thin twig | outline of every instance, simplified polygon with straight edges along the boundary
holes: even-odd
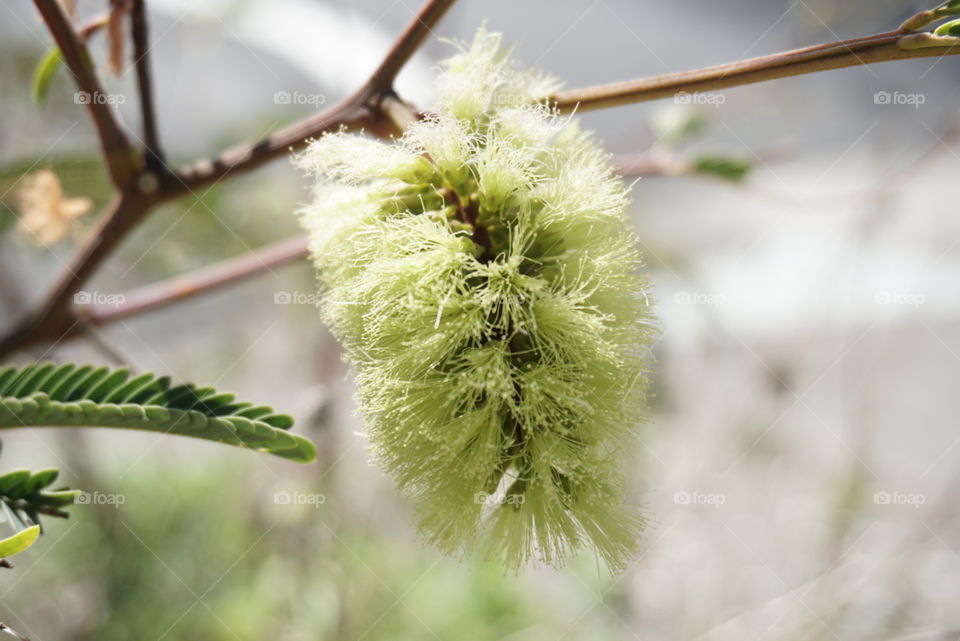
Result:
[[[36,5],[49,29],[60,51],[65,64],[72,74],[96,128],[109,175],[116,186],[120,189],[130,188],[139,170],[137,156],[122,129],[118,119],[97,75],[89,52],[72,24],[61,3],[56,0],[35,0]]]
[[[342,129],[366,129],[375,135],[386,137],[395,133],[392,126],[382,126],[389,123],[380,109],[382,98],[392,93],[392,85],[397,75],[456,0],[430,0],[411,22],[392,47],[381,64],[355,94],[336,106],[314,117],[287,127],[257,142],[239,145],[224,152],[215,159],[198,162],[177,172],[179,186],[186,190],[193,190],[217,182],[228,174],[251,170],[289,152],[303,147],[309,140],[326,132]]]
[[[170,305],[176,302],[229,285],[282,265],[304,258],[308,253],[307,238],[299,235],[251,252],[183,275],[139,288],[123,294],[119,298],[122,302],[116,306],[94,306],[78,308],[77,315],[94,325],[101,326]]]
[[[436,25],[457,0],[430,0],[419,13],[395,43],[383,61],[370,77],[366,85],[371,95],[392,88],[395,79],[399,72],[413,56]]]
[[[109,13],[103,12],[92,17],[82,24],[78,29],[78,33],[81,39],[85,44],[89,42],[90,38],[106,26],[109,20]]]
[[[62,510],[53,507],[45,506],[34,506],[35,513],[58,518],[68,519],[70,518],[70,514]]]
[[[304,146],[309,140],[323,133],[340,129],[369,128],[374,131],[377,116],[369,109],[359,104],[352,98],[306,121],[291,125],[259,141],[242,144],[227,150],[214,159],[199,161],[178,171],[169,188],[179,195],[216,183],[229,174],[236,174],[252,170],[272,160]]]
[[[41,305],[30,313],[4,337],[0,341],[0,355],[43,341],[57,341],[68,337],[81,329],[72,310],[74,296],[131,229],[140,222],[153,205],[153,201],[135,194],[125,194],[115,198],[107,207],[97,228],[93,231],[89,241],[84,245],[51,289]]]
[[[664,75],[655,77],[558,92],[552,99],[562,111],[597,109],[669,97],[684,92],[705,92],[814,72],[889,61],[960,54],[960,47],[950,46],[915,49],[903,49],[897,44],[905,34],[899,30],[886,33],[805,48],[697,70]]]
[[[149,55],[150,48],[148,34],[148,25],[144,0],[133,0],[131,11],[131,20],[134,63],[136,70],[141,118],[141,125],[143,129],[143,142],[146,148],[146,159],[149,170],[161,171],[164,166],[163,160],[164,156],[159,141],[155,111]]]
[[[396,93],[391,90],[382,97],[379,104],[380,110],[383,115],[394,127],[396,135],[400,135],[413,123],[420,119],[420,113],[414,108],[399,97]]]

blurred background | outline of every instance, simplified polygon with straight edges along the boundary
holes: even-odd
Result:
[[[663,333],[654,350],[656,376],[650,423],[641,429],[630,489],[651,519],[641,551],[626,574],[612,577],[588,554],[561,570],[539,569],[513,577],[494,565],[445,559],[419,542],[406,504],[368,458],[349,373],[316,313],[312,269],[305,263],[277,268],[253,280],[100,330],[96,337],[17,354],[16,360],[115,362],[213,385],[297,416],[297,430],[318,441],[321,461],[308,467],[202,441],[114,431],[24,430],[4,435],[2,469],[60,467],[67,485],[118,497],[112,504],[75,506],[69,521],[47,520],[48,532],[0,581],[0,619],[35,640],[311,639],[701,640],[960,639],[960,429],[960,295],[960,218],[948,193],[957,184],[959,59],[894,62],[731,89],[712,99],[669,100],[590,113],[583,117],[624,165],[657,161],[677,176],[645,176],[633,185],[632,215],[645,247]],[[361,82],[420,7],[416,0],[149,0],[160,133],[172,162],[186,162],[257,137],[337,102]],[[482,21],[514,43],[521,59],[558,75],[571,87],[677,71],[890,29],[929,3],[887,0],[565,1],[460,1],[399,79],[399,93],[419,106],[429,106],[437,62],[451,51],[438,37],[469,38]],[[31,2],[0,2],[0,326],[5,327],[42,295],[110,195],[91,126],[62,69],[42,110],[30,100],[30,75],[51,41]],[[132,235],[87,289],[104,294],[120,292],[236,255],[297,232],[293,212],[305,199],[304,182],[285,159],[163,207]],[[17,189],[25,173],[54,169],[69,196],[90,196],[95,206],[60,243],[42,248],[17,228]],[[138,130],[134,77],[103,74],[126,124]],[[707,157],[750,170],[741,181],[685,170]],[[79,0],[81,17],[103,10],[104,0]],[[105,42],[98,36],[91,46],[102,65]]]

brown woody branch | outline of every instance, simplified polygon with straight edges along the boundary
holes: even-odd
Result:
[[[318,116],[290,126],[262,140],[229,149],[213,160],[198,162],[179,171],[159,174],[159,181],[137,181],[144,167],[154,163],[163,169],[153,103],[153,95],[147,56],[148,47],[146,18],[143,0],[135,0],[133,8],[133,33],[146,151],[134,150],[109,105],[94,99],[87,104],[97,129],[108,170],[119,193],[107,209],[100,224],[41,303],[0,340],[0,356],[39,342],[59,340],[77,334],[90,319],[78,314],[72,298],[126,236],[157,205],[216,182],[233,173],[246,172],[305,144],[307,140],[329,130],[363,127],[376,135],[386,136],[395,133],[399,102],[391,87],[396,76],[456,0],[430,0],[401,35],[372,76],[349,100]],[[104,95],[88,51],[58,0],[34,0],[80,90],[94,97]],[[181,286],[161,287],[132,298],[140,310],[157,307],[156,296],[159,291],[175,291],[174,300],[184,291]],[[213,268],[200,280],[207,287],[219,280],[235,280],[246,268],[234,265],[230,273]],[[85,310],[95,321],[97,311]]]
[[[73,259],[53,286],[43,302],[0,340],[0,356],[42,341],[57,341],[78,331],[77,320],[72,308],[74,296],[127,234],[140,222],[155,202],[133,193],[119,195],[108,205],[99,225],[93,232],[90,240]]]
[[[97,235],[83,248],[48,296],[46,302],[0,342],[0,357],[16,348],[45,340],[55,340],[75,333],[79,320],[106,322],[158,307],[254,274],[262,269],[263,257],[243,257],[184,279],[170,281],[130,294],[131,306],[111,313],[104,310],[85,310],[83,318],[71,307],[72,296],[122,239],[156,204],[212,184],[232,174],[248,171],[284,154],[325,131],[362,127],[379,136],[391,135],[404,126],[414,112],[392,91],[396,76],[455,0],[431,0],[411,23],[367,82],[349,99],[322,114],[283,129],[262,140],[229,149],[213,160],[198,162],[176,172],[149,195],[137,193],[135,179],[145,160],[132,149],[107,105],[89,104],[110,173],[121,193],[109,211]],[[901,47],[904,38],[926,37],[894,31],[694,71],[561,92],[552,97],[561,110],[594,109],[662,98],[681,92],[704,92],[818,71],[893,60],[960,54],[960,46],[939,46],[909,49]],[[80,88],[94,95],[101,89],[88,54],[57,0],[35,0]],[[292,241],[267,257],[283,263],[305,254],[305,248]],[[149,76],[145,76],[147,91],[141,86],[141,98],[150,105]],[[157,149],[156,133],[145,133],[151,147]],[[146,32],[144,24],[140,44],[146,47]]]
[[[248,171],[260,166],[273,159],[303,147],[310,138],[341,128],[363,128],[376,135],[387,136],[395,132],[383,112],[381,102],[384,96],[393,94],[393,84],[397,75],[456,0],[430,0],[414,19],[389,51],[384,60],[362,87],[352,96],[326,112],[290,126],[260,141],[250,144],[243,144],[223,152],[218,158],[199,162],[178,172],[178,178],[184,188],[191,190],[217,182],[229,173]]]
[[[122,129],[112,106],[104,99],[106,95],[96,73],[92,59],[79,33],[74,28],[69,17],[58,0],[34,0],[56,43],[66,66],[73,76],[79,91],[85,93],[86,105],[96,129],[110,178],[119,190],[131,188],[140,169],[138,157]]]
[[[101,326],[164,307],[200,294],[218,289],[303,258],[308,254],[307,238],[299,235],[197,270],[193,272],[139,288],[123,294],[122,302],[116,306],[91,306],[78,308],[77,315],[84,321],[96,326]]]
[[[106,26],[109,20],[109,13],[103,12],[92,17],[79,27],[78,31],[81,41],[86,44],[94,35]]]
[[[702,69],[560,92],[552,97],[562,111],[597,109],[670,97],[682,92],[708,92],[775,79],[840,68],[890,61],[960,54],[960,46],[927,47],[916,49],[905,49],[900,46],[901,39],[908,36],[904,31],[893,31],[866,37],[810,47]]]
[[[259,141],[242,144],[227,150],[214,159],[198,161],[176,172],[176,179],[170,186],[172,196],[178,196],[219,182],[229,174],[237,174],[250,171],[294,150],[302,148],[308,140],[324,133],[342,128],[352,129],[363,128],[376,131],[379,118],[372,110],[352,97],[338,105],[305,121],[291,125]]]
[[[456,0],[435,0],[427,3],[396,42],[380,65],[371,76],[366,84],[367,91],[372,94],[381,89],[391,89],[397,75],[421,46],[426,37],[432,33],[432,29],[453,5]]]

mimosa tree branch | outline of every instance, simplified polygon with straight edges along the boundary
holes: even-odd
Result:
[[[86,104],[96,127],[107,169],[119,193],[94,236],[80,250],[42,303],[0,341],[0,356],[30,344],[73,336],[86,324],[100,324],[150,310],[251,275],[270,265],[283,263],[306,254],[304,242],[294,238],[257,253],[129,293],[129,304],[113,310],[74,308],[72,297],[123,239],[157,205],[260,166],[306,144],[308,140],[330,130],[362,128],[383,138],[398,133],[418,115],[393,89],[395,78],[456,0],[430,0],[409,25],[367,81],[350,98],[318,115],[288,126],[263,139],[229,148],[214,159],[198,161],[174,172],[162,164],[146,55],[148,48],[144,0],[136,0],[133,9],[133,33],[146,151],[133,148],[109,104],[91,100]],[[952,32],[918,33],[913,32],[959,11],[946,4],[908,19],[898,30],[790,51],[692,71],[559,92],[551,98],[562,111],[589,110],[663,98],[683,92],[706,92],[802,74],[889,61],[960,54],[960,40]],[[82,38],[57,0],[34,0],[80,90],[94,97],[103,93]],[[158,182],[137,180],[145,166],[159,159],[163,171]],[[631,167],[632,172],[657,172],[658,167]]]
[[[815,72],[889,61],[946,56],[960,54],[960,39],[919,34],[898,30],[871,36],[810,47],[702,69],[559,92],[552,99],[562,111],[591,110],[659,99],[683,93],[706,92]]]

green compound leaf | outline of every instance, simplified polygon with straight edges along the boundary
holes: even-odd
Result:
[[[31,475],[28,470],[23,469],[10,472],[0,477],[0,495],[10,496],[19,495],[29,481]]]
[[[37,539],[40,533],[40,526],[34,525],[0,541],[0,558],[4,558],[12,556],[24,551],[32,545]]]
[[[52,491],[43,491],[57,479],[59,472],[54,469],[48,469],[33,473],[26,470],[15,470],[0,476],[0,520],[6,520],[17,532],[36,525],[41,525],[40,514],[56,517],[68,517],[63,509],[74,503],[81,491],[62,488]]]
[[[299,462],[312,462],[316,455],[315,446],[307,439],[287,431],[293,424],[289,416],[274,413],[271,408],[237,401],[234,395],[217,392],[214,388],[199,388],[192,384],[173,385],[168,377],[158,377],[153,374],[131,375],[128,370],[84,365],[43,363],[26,366],[0,369],[0,428],[55,426],[80,426],[136,429],[195,437],[265,452]],[[55,478],[49,470],[32,476],[27,471],[19,471],[0,478],[0,494],[10,495],[24,489],[49,485]]]
[[[0,476],[0,499],[12,504],[16,504],[21,501],[28,505],[57,508],[67,506],[73,503],[79,491],[62,489],[53,491],[43,491],[55,482],[60,472],[55,469],[48,469],[33,473],[23,469],[12,471]]]
[[[62,62],[62,58],[58,48],[54,48],[45,54],[38,63],[33,75],[32,86],[32,94],[34,102],[41,107],[45,106],[47,99],[51,82]]]
[[[59,472],[57,469],[47,469],[39,472],[33,473],[28,481],[25,485],[25,494],[34,494],[49,486],[57,479]]]

